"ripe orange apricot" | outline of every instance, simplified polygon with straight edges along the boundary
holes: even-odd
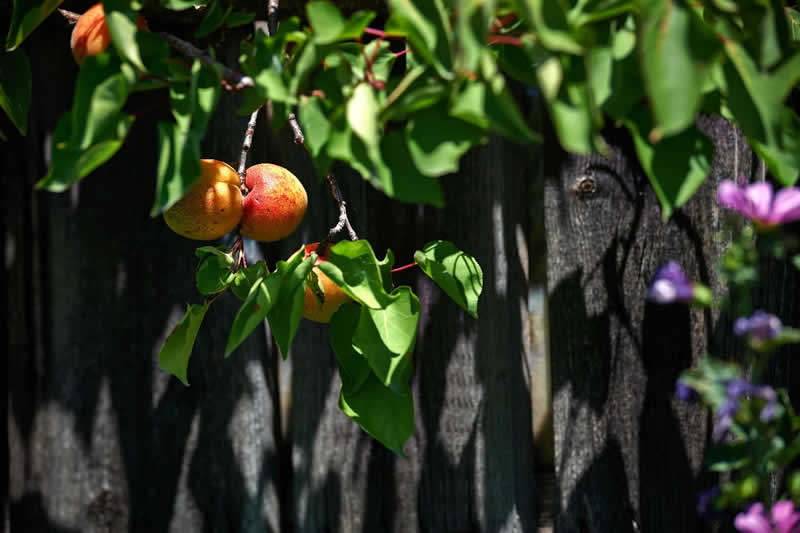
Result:
[[[242,216],[242,199],[239,176],[233,168],[224,162],[212,159],[201,159],[201,175],[190,188],[186,195],[164,212],[164,220],[173,231],[187,238],[197,240],[214,240],[226,234],[236,227]]]
[[[296,176],[282,166],[266,163],[251,166],[247,169],[245,182],[250,191],[244,199],[241,232],[243,236],[262,242],[272,242],[285,238],[295,230],[303,219],[308,203],[306,190]]]
[[[302,316],[313,321],[323,323],[329,323],[334,313],[345,303],[352,301],[348,295],[316,266],[314,266],[313,271],[317,276],[324,293],[322,302],[313,291],[307,286],[304,299]],[[304,257],[308,257],[311,253],[317,249],[319,242],[305,245],[305,253]],[[322,262],[328,260],[328,249],[323,256],[318,256],[315,265],[317,265]]]
[[[111,36],[105,20],[105,15],[102,3],[96,3],[80,16],[72,31],[70,44],[75,61],[80,65],[86,56],[103,54],[111,42]],[[146,20],[139,14],[137,21],[137,28],[144,30],[148,29]]]

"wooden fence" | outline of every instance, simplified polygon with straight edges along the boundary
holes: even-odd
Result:
[[[393,203],[346,169],[338,173],[357,233],[370,240],[380,257],[390,247],[401,264],[411,262],[414,250],[433,238],[449,239],[478,258],[486,278],[477,321],[466,315],[418,271],[398,272],[395,281],[413,286],[423,305],[414,361],[415,432],[400,458],[370,439],[337,409],[339,381],[325,326],[303,321],[288,360],[282,362],[265,326],[225,361],[223,349],[239,301],[225,297],[212,306],[192,355],[189,389],[157,368],[157,351],[188,302],[200,302],[193,280],[194,244],[171,233],[160,218],[149,219],[157,162],[156,121],[168,119],[165,99],[133,97],[130,110],[142,112],[120,153],[80,184],[59,195],[32,190],[47,169],[48,144],[57,118],[70,107],[76,69],[65,44],[69,29],[60,20],[48,20],[24,46],[34,60],[33,101],[28,137],[13,136],[3,147],[3,220],[8,369],[8,440],[3,529],[12,532],[373,532],[384,531],[457,532],[534,531],[551,523],[558,532],[693,532],[706,530],[695,513],[695,494],[715,481],[700,468],[709,430],[706,413],[672,398],[676,376],[706,352],[736,348],[728,318],[707,312],[645,304],[644,295],[655,269],[669,259],[680,260],[691,276],[719,289],[714,263],[726,241],[713,191],[720,179],[742,174],[757,178],[763,170],[740,135],[722,120],[700,119],[717,146],[712,176],[688,205],[663,224],[654,195],[625,138],[609,130],[610,156],[577,157],[562,153],[557,146],[522,147],[497,139],[466,157],[458,174],[444,178],[447,207],[441,210]],[[309,212],[298,233],[278,245],[247,244],[248,258],[281,259],[303,242],[319,240],[337,217],[328,189],[315,181],[309,159],[285,131],[272,134],[261,120],[250,162],[281,163],[301,177],[309,193]],[[204,157],[237,161],[247,118],[237,116],[238,96],[226,92],[204,142]],[[797,275],[773,266],[762,301],[800,325]],[[774,370],[779,383],[799,386],[798,363],[782,357]],[[236,63],[236,39],[230,38],[223,61]]]

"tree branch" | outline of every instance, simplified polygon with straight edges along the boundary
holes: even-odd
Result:
[[[165,39],[171,46],[184,55],[190,58],[197,59],[207,65],[220,67],[224,86],[229,90],[241,90],[247,87],[253,87],[254,83],[251,77],[244,75],[233,69],[213,59],[209,54],[186,41],[174,35],[164,32],[158,34]],[[73,12],[62,9],[58,9],[61,15],[71,23],[75,23],[81,15]]]
[[[58,10],[63,17],[71,24],[75,24],[81,15],[77,13],[72,12],[59,8]]]
[[[240,187],[243,196],[247,195],[249,191],[245,182],[247,157],[252,144],[253,137],[257,123],[257,119],[260,107],[251,114],[246,131],[243,143],[238,170],[238,174],[240,179]]]
[[[209,54],[186,41],[174,35],[164,32],[159,33],[171,46],[184,55],[190,58],[197,59],[209,66],[219,66],[221,69],[222,79],[224,80],[226,88],[230,90],[241,90],[247,87],[254,87],[254,80],[249,76],[244,75],[233,69],[213,59]]]

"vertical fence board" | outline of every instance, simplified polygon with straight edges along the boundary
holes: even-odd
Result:
[[[26,42],[27,51],[35,60],[30,134],[24,139],[15,137],[4,166],[5,181],[15,184],[7,209],[14,255],[7,259],[10,276],[25,283],[9,294],[4,306],[11,311],[9,352],[15,361],[9,365],[9,411],[13,473],[10,480],[9,528],[13,531],[277,531],[279,514],[275,483],[279,479],[272,425],[273,409],[262,363],[266,348],[264,335],[255,335],[227,361],[222,359],[227,333],[239,303],[226,298],[212,305],[193,352],[188,389],[157,368],[157,352],[188,303],[203,301],[194,287],[194,244],[172,233],[160,218],[147,217],[154,193],[158,153],[155,119],[170,120],[157,109],[166,107],[166,91],[129,99],[131,111],[154,106],[155,113],[142,115],[118,155],[66,193],[33,192],[32,186],[48,170],[44,148],[57,119],[70,105],[70,91],[53,91],[53,87],[72,87],[77,71],[68,49],[69,27],[53,16]],[[204,155],[233,162],[237,158],[246,120],[234,113],[239,98],[224,95],[212,129],[220,133],[217,142],[206,143]]]
[[[700,408],[683,405],[671,396],[677,376],[706,352],[720,353],[722,347],[730,344],[730,322],[709,311],[688,310],[685,305],[661,306],[645,303],[646,290],[657,267],[671,259],[679,261],[690,277],[720,289],[714,267],[725,239],[718,239],[722,213],[715,201],[716,184],[723,178],[752,172],[752,159],[742,137],[722,120],[702,118],[699,126],[715,141],[716,149],[711,176],[689,203],[663,224],[655,195],[636,162],[632,147],[622,134],[610,138],[610,156],[567,156],[548,165],[545,198],[548,257],[548,281],[555,421],[557,531],[698,531],[704,529],[695,511],[696,493],[711,482],[700,470],[707,432],[706,417]]]
[[[413,251],[434,238],[445,238],[476,257],[484,269],[484,289],[477,321],[469,317],[420,272],[406,271],[395,274],[395,284],[411,284],[420,298],[422,310],[419,338],[414,355],[416,370],[413,385],[416,412],[415,433],[406,446],[407,459],[396,456],[365,435],[337,409],[339,382],[323,328],[303,322],[293,349],[292,418],[295,517],[298,531],[530,531],[534,529],[534,486],[531,401],[524,374],[530,368],[523,337],[523,323],[528,322],[527,297],[527,186],[533,177],[528,155],[510,144],[494,139],[488,147],[466,157],[459,174],[444,178],[447,206],[444,210],[399,205],[370,190],[349,186],[345,194],[361,237],[369,239],[380,258],[389,247],[395,252],[397,266],[413,261]]]

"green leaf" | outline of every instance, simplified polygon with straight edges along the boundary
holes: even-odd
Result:
[[[32,84],[32,77],[30,64],[23,50],[15,50],[9,52],[5,52],[0,55],[0,105],[15,126],[23,136],[27,134],[28,117],[31,100]]]
[[[178,324],[169,335],[159,353],[159,364],[160,368],[178,378],[185,385],[189,385],[187,377],[188,364],[196,337],[205,315],[210,305],[210,300],[201,305],[197,304],[189,305],[186,312]]]
[[[299,104],[298,117],[305,136],[305,142],[311,153],[312,157],[317,158],[329,138],[331,126],[323,111],[318,98],[303,96]]]
[[[235,276],[231,269],[234,262],[233,253],[225,253],[217,249],[215,253],[202,254],[202,258],[195,272],[196,285],[200,293],[206,295],[211,295],[216,294],[226,289],[233,283]]]
[[[226,344],[225,357],[229,356],[250,334],[265,318],[279,300],[282,281],[282,275],[279,270],[264,277],[256,279],[235,318]]]
[[[598,134],[593,115],[593,104],[583,64],[573,57],[562,56],[549,58],[538,66],[536,72],[540,87],[544,96],[552,122],[562,147],[569,151],[579,153],[589,153],[602,150],[605,146]]]
[[[661,203],[663,220],[667,220],[675,209],[685,204],[704,181],[710,171],[714,147],[712,142],[694,126],[684,129],[681,133],[663,139],[654,145],[646,137],[651,124],[646,108],[642,105],[631,113],[624,123],[632,134],[639,161]]]
[[[53,148],[50,168],[46,176],[36,184],[36,188],[56,192],[62,192],[75,182],[83,178],[109,159],[119,150],[134,121],[133,116],[121,114],[113,132],[107,132],[106,138],[85,149],[73,148],[69,141],[72,132],[71,121],[71,113],[66,113],[58,122],[53,137]]]
[[[329,44],[335,42],[346,27],[346,22],[340,11],[333,4],[326,1],[316,1],[307,3],[306,8],[307,15],[313,31],[313,37],[315,41],[320,44]]]
[[[340,372],[342,383],[339,404],[341,410],[371,436],[396,453],[403,455],[403,446],[414,431],[414,414],[413,399],[408,384],[394,389],[384,386],[374,374],[370,374],[360,387],[355,387],[347,374]]]
[[[294,104],[295,100],[285,78],[285,71],[282,58],[282,41],[276,37],[269,38],[259,30],[251,46],[243,40],[239,60],[245,74],[250,75],[254,80],[254,88],[247,88],[244,92],[245,102],[242,108],[238,112],[242,114],[250,114],[267,100],[271,100],[275,103]]]
[[[341,288],[353,299],[373,309],[382,309],[394,301],[385,290],[381,270],[377,259],[369,243],[363,239],[356,241],[342,241],[330,247],[328,261],[324,261],[317,265],[333,282]]]
[[[344,27],[338,35],[338,41],[357,39],[361,37],[364,31],[369,24],[375,17],[377,13],[370,11],[357,11],[347,20]]]
[[[268,269],[265,262],[262,260],[246,268],[237,271],[232,284],[231,289],[235,296],[242,300],[246,300],[254,284],[261,278],[265,277],[268,273]]]
[[[225,27],[231,28],[240,26],[251,23],[255,20],[256,15],[254,12],[242,11],[238,11],[232,13],[225,18]]]
[[[432,178],[421,173],[414,164],[412,159],[403,133],[399,131],[394,131],[385,136],[381,144],[381,149],[388,172],[384,172],[381,176],[380,187],[386,195],[400,201],[417,204],[421,203],[439,207],[444,207],[444,197],[439,178]]]
[[[701,103],[703,86],[709,74],[711,65],[719,58],[723,42],[706,26],[693,9],[673,0],[652,0],[644,4],[641,31],[641,65],[646,89],[658,129],[659,135],[668,136],[678,133],[691,125]]]
[[[105,21],[112,38],[112,43],[118,54],[142,71],[146,70],[139,47],[137,37],[139,31],[137,26],[138,12],[128,9],[122,9],[123,2],[111,2],[105,1],[104,4]]]
[[[195,32],[195,37],[202,38],[210,34],[224,23],[233,8],[231,4],[223,11],[222,2],[216,0],[211,3],[205,16]]]
[[[23,42],[23,41],[54,9],[60,5],[62,0],[14,0],[13,11],[6,42],[6,51],[12,51]]]
[[[276,269],[270,276],[280,275],[280,288],[278,296],[267,316],[271,330],[280,349],[283,358],[285,359],[297,330],[302,314],[302,309],[305,296],[305,280],[314,265],[315,253],[304,259],[302,248],[287,262],[282,261],[278,262]]]
[[[350,100],[347,102],[346,113],[347,120],[351,128],[368,147],[376,147],[379,141],[378,126],[377,118],[378,108],[374,90],[368,83],[362,83],[357,85]]]
[[[529,128],[522,116],[513,98],[506,87],[502,77],[498,77],[487,83],[471,82],[467,84],[465,90],[456,98],[450,111],[451,115],[471,123],[480,128],[489,128],[511,140],[522,144],[540,141],[540,137]]]
[[[547,0],[517,0],[518,12],[534,26],[537,36],[545,47],[555,52],[562,52],[568,54],[583,55],[583,47],[576,36],[576,32],[569,25],[566,12],[563,7],[563,3],[559,1]]]
[[[400,287],[391,292],[391,300],[383,309],[371,309],[362,305],[360,320],[352,338],[353,348],[367,359],[373,372],[385,386],[395,386],[404,375],[402,371],[410,364],[410,353],[415,341],[420,314],[419,300],[411,291],[409,287]]]
[[[458,171],[460,157],[471,148],[484,140],[484,134],[479,128],[454,117],[449,116],[443,108],[437,107],[416,116],[410,120],[406,128],[408,148],[413,161],[420,173],[429,176],[437,176]]]
[[[411,2],[407,0],[390,0],[390,16],[385,25],[385,30],[389,35],[406,37],[411,48],[416,56],[425,63],[434,67],[438,74],[445,79],[452,79],[453,75],[449,68],[451,60],[449,53],[449,21],[442,18],[442,11],[437,8],[435,1],[429,0],[425,2]]]
[[[181,11],[187,9],[192,8],[198,5],[204,5],[207,3],[205,1],[185,0],[160,0],[160,4],[164,7],[170,10],[177,11]]]
[[[191,76],[189,83],[174,83],[170,89],[170,98],[173,115],[179,127],[184,131],[194,130],[201,138],[221,95],[220,75],[218,71],[207,66],[195,59],[190,72]]]
[[[72,113],[72,133],[70,139],[71,148],[86,149],[104,139],[115,130],[122,115],[121,110],[126,101],[130,88],[135,80],[135,75],[130,67],[120,64],[118,59],[108,54],[104,54],[97,56],[89,56],[84,61],[76,83]]]
[[[200,157],[200,135],[194,131],[184,131],[176,123],[166,123],[160,122],[158,127],[160,151],[158,169],[156,191],[156,199],[149,215],[155,216],[167,209],[184,196],[191,186],[201,176]]]
[[[800,173],[800,120],[792,110],[784,105],[785,98],[800,79],[800,51],[796,52],[770,73],[761,73],[743,46],[729,40],[725,45],[729,60],[723,67],[729,109],[756,152],[766,163],[778,181],[787,186],[793,185]]]
[[[473,257],[460,250],[452,242],[438,240],[426,244],[422,250],[415,251],[414,260],[426,274],[460,306],[476,319],[478,315],[477,310],[479,297],[482,291],[483,275],[481,267]]]
[[[749,442],[733,442],[710,447],[707,453],[706,460],[707,467],[710,471],[717,472],[725,472],[741,468],[751,463],[754,452],[753,445]]]
[[[342,380],[347,383],[347,395],[353,395],[358,392],[372,372],[369,363],[365,357],[353,347],[353,337],[359,324],[362,307],[358,305],[348,303],[342,305],[332,318],[329,324],[329,341],[339,364],[339,372],[348,376]]]

